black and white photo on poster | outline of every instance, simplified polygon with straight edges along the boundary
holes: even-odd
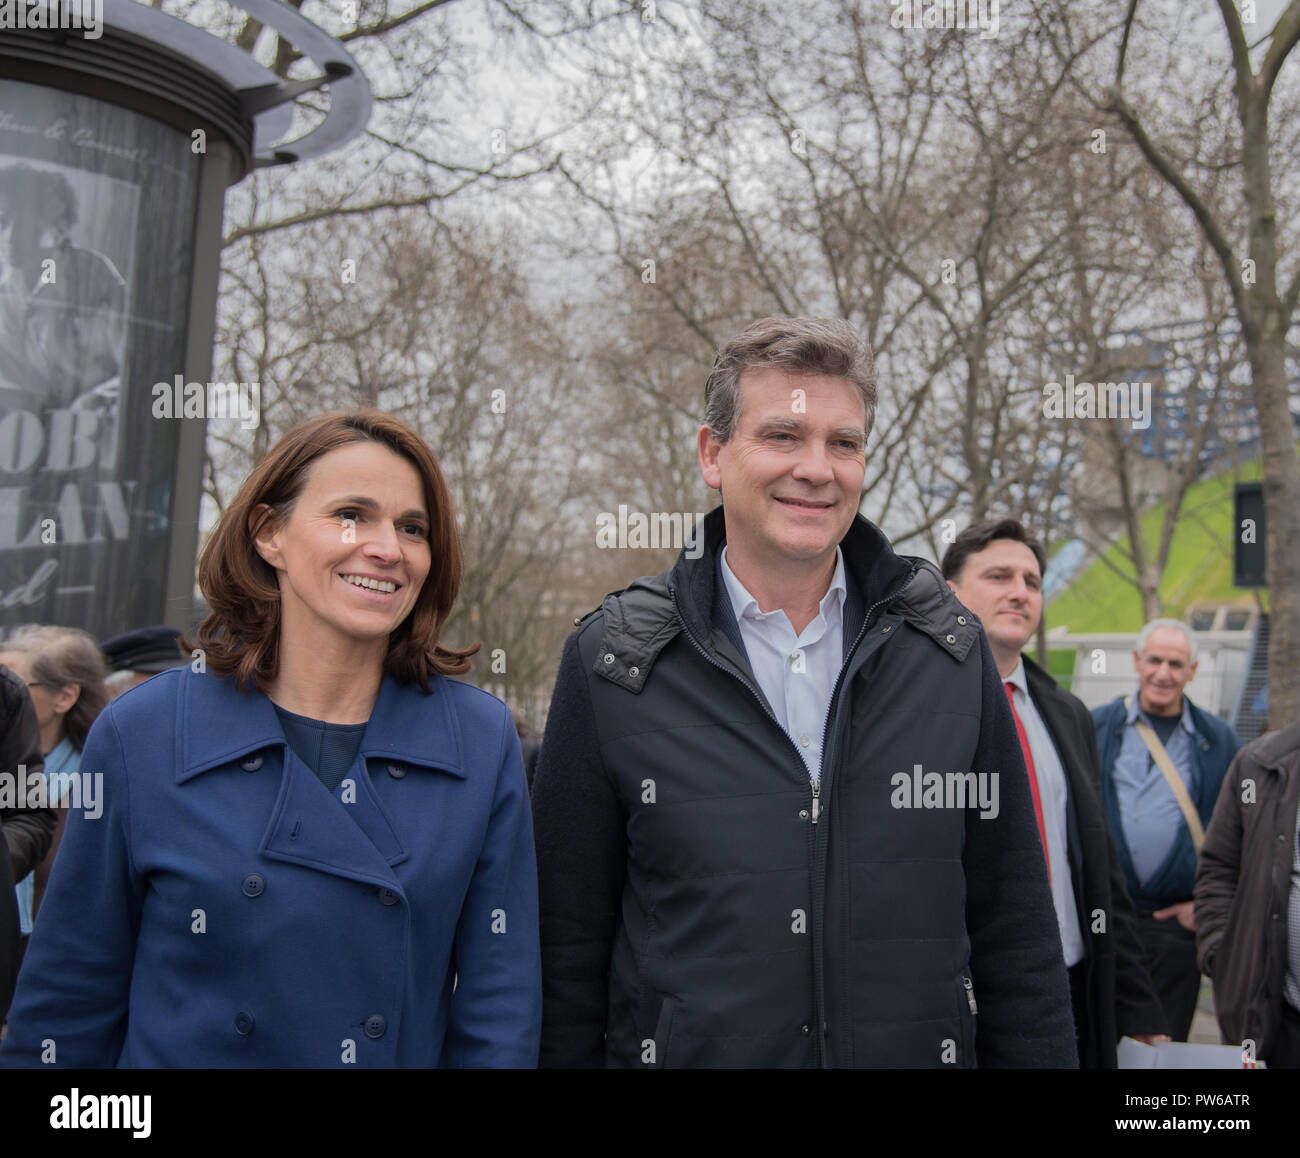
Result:
[[[97,467],[111,471],[116,466],[131,278],[139,199],[138,186],[103,174],[0,154],[0,355],[0,403],[6,411],[91,410],[96,416]]]
[[[179,425],[150,419],[151,384],[169,380],[184,366],[198,164],[185,133],[146,115],[87,96],[41,85],[0,80],[0,637],[22,623],[57,623],[84,628],[99,637],[163,618]]]

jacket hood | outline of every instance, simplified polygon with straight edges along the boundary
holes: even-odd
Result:
[[[643,577],[602,601],[603,635],[593,671],[634,693],[641,690],[661,650],[685,627],[696,640],[708,641],[718,602],[718,558],[726,541],[724,508],[719,505],[703,520],[703,549],[697,558],[689,558],[685,548],[672,568],[656,576]],[[980,636],[980,621],[960,603],[935,565],[927,560],[895,554],[883,532],[859,514],[839,545],[844,556],[847,583],[860,593],[862,617],[883,601],[895,613],[918,628],[958,661],[963,661]]]

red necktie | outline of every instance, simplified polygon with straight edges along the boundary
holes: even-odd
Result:
[[[1006,690],[1027,770],[1035,812],[1050,880],[1051,868],[1040,792],[1033,758],[1026,732],[1015,706],[1013,691],[1015,684],[1011,681],[1006,681],[1004,685]]]

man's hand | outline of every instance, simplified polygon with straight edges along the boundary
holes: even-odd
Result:
[[[1196,929],[1193,912],[1194,906],[1194,901],[1187,901],[1164,908],[1153,913],[1153,917],[1158,920],[1165,920],[1175,916],[1179,922],[1187,931],[1195,933]]]
[[[1171,1037],[1166,1034],[1138,1034],[1133,1036],[1134,1040],[1153,1046],[1158,1043],[1172,1041]]]

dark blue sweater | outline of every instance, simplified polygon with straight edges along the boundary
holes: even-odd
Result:
[[[317,776],[332,794],[355,761],[367,725],[363,723],[349,725],[332,723],[292,713],[276,705],[275,709],[289,745],[295,753]]]

